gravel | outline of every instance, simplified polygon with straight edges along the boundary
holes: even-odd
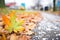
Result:
[[[60,16],[58,16],[44,12],[41,12],[43,18],[41,22],[38,23],[37,27],[33,30],[35,33],[36,34],[32,36],[32,40],[55,40],[59,39],[59,38],[58,39],[56,35],[58,35],[59,37],[60,32]]]

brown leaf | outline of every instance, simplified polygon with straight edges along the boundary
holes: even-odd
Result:
[[[31,35],[35,33],[31,31],[28,31],[24,34]]]
[[[1,40],[6,40],[6,37],[3,33],[2,36]]]
[[[10,39],[11,40],[17,40],[17,38],[16,34],[11,34]]]
[[[28,40],[28,37],[25,35],[23,35],[19,37],[18,40]]]

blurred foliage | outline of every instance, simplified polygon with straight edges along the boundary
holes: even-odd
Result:
[[[0,8],[0,14],[8,14],[9,10],[8,10],[5,8]]]
[[[5,8],[5,0],[0,0],[0,8]]]
[[[17,10],[5,8],[0,8],[0,14],[9,14],[10,11],[13,10],[17,13],[22,13],[26,11],[24,10]]]
[[[53,11],[56,11],[56,0],[53,0]]]

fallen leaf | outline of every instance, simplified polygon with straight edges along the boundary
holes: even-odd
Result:
[[[17,40],[17,38],[16,34],[11,34],[10,39],[11,40]]]
[[[22,36],[17,39],[19,40],[28,40],[28,39],[26,35],[22,35]]]
[[[1,40],[6,40],[6,37],[3,33],[2,36]]]

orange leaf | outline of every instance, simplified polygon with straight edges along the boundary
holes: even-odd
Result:
[[[9,26],[10,24],[10,22],[8,18],[6,18],[8,17],[4,15],[3,14],[2,19],[4,23],[5,24]]]

